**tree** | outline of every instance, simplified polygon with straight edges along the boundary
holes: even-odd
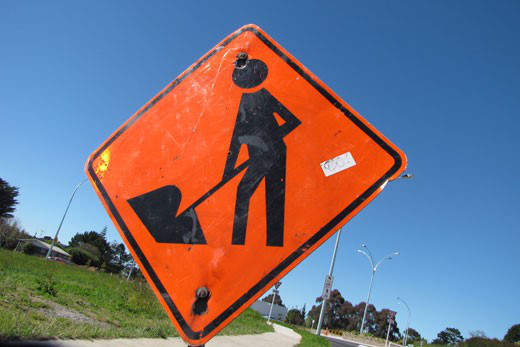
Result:
[[[325,308],[322,326],[330,329],[345,330],[356,330],[352,328],[357,326],[358,316],[351,303],[344,299],[341,294],[336,288],[331,293],[330,298],[327,302]],[[318,321],[321,309],[322,297],[317,297],[316,301],[320,305],[313,305],[307,316],[310,322],[313,320]]]
[[[408,331],[408,335],[407,342],[411,343],[412,344],[415,342],[419,342],[423,339],[422,338],[419,332],[412,328],[409,328]]]
[[[515,324],[517,325],[513,325],[508,331],[504,337],[504,341],[515,343],[520,342],[520,324]]]
[[[94,266],[106,272],[113,273],[120,273],[130,267],[129,261],[133,258],[126,252],[124,244],[114,241],[111,243],[108,242],[106,237],[107,233],[106,225],[99,233],[95,231],[90,231],[76,234],[69,242],[69,251],[71,255],[71,261],[79,265],[83,265]]]
[[[305,322],[304,317],[302,314],[301,310],[295,309],[290,309],[287,314],[285,321],[290,324],[302,326]]]
[[[285,306],[282,301],[281,297],[280,297],[277,293],[274,300],[274,304],[284,307],[286,307]],[[269,294],[269,295],[263,298],[262,301],[267,302],[268,302],[270,305],[273,299],[273,294]]]
[[[111,253],[111,259],[107,262],[106,267],[106,271],[114,273],[119,273],[125,269],[130,265],[129,262],[132,258],[126,251],[124,244],[115,242],[110,243]]]
[[[112,250],[113,257],[113,261],[117,263],[120,267],[124,267],[132,258],[126,251],[124,244],[120,243],[118,243],[114,241],[110,245],[110,246]]]
[[[321,308],[321,305],[313,305],[307,314],[307,318],[306,320],[309,327],[314,323],[312,323],[313,321],[315,322],[313,326],[314,327],[318,326],[317,325],[318,320]]]
[[[104,226],[101,231],[100,234],[102,238],[106,240],[108,238],[106,237],[107,231],[107,226]]]
[[[366,325],[370,327],[369,332],[373,335],[380,338],[385,339],[388,329],[388,321],[391,315],[391,311],[388,309],[382,309],[381,311],[377,311],[374,306],[374,310],[373,319],[374,321],[372,325]],[[389,341],[399,341],[402,337],[396,322],[395,322],[390,326],[390,330]]]
[[[95,256],[91,258],[97,258],[97,261],[91,262],[91,264],[79,264],[82,265],[90,265],[98,267],[99,269],[104,265],[106,266],[111,261],[112,257],[112,250],[109,244],[104,236],[100,233],[93,231],[90,231],[82,233],[78,233],[72,237],[72,238],[69,242],[69,246],[80,250],[84,253],[86,252],[89,256]],[[70,260],[74,260],[74,258]]]
[[[433,344],[452,345],[457,345],[463,341],[464,339],[462,335],[458,329],[449,327],[444,330],[438,333],[437,338],[432,342]]]
[[[31,238],[31,235],[25,232],[17,219],[0,219],[0,247],[13,250],[18,245],[19,239],[26,239]]]
[[[517,345],[516,344],[505,341],[501,341],[497,339],[492,339],[485,337],[477,336],[475,336],[465,340],[462,346],[467,347],[517,347]]]
[[[470,338],[478,337],[481,338],[487,338],[487,337],[484,331],[480,330],[476,330],[474,331],[470,331],[469,334]]]
[[[327,300],[324,312],[322,327],[326,327],[330,329],[342,329],[341,314],[339,311],[341,305],[345,303],[345,300],[337,289],[335,289],[331,292],[329,300]],[[308,314],[311,320],[318,322],[321,310],[323,299],[322,297],[317,297],[315,302],[320,304],[318,305],[313,305],[311,309]]]
[[[68,252],[71,256],[71,261],[75,264],[80,265],[93,266],[98,267],[99,263],[99,257],[92,252],[92,248],[94,248],[96,253],[98,253],[98,249],[89,244],[85,244],[78,247],[74,247],[67,249]]]
[[[5,219],[12,218],[14,214],[12,214],[15,210],[15,206],[18,202],[16,199],[19,194],[18,188],[10,185],[4,180],[0,177],[0,219]]]
[[[354,306],[349,301],[345,300],[336,288],[331,293],[330,298],[327,302],[324,311],[322,326],[330,329],[350,331],[359,331],[366,303],[362,302]],[[369,333],[377,337],[385,339],[388,328],[388,319],[391,312],[387,309],[377,310],[374,305],[369,304],[367,308],[367,314],[365,322],[365,326]],[[307,315],[307,326],[311,325],[313,320],[317,323],[320,313],[323,299],[319,296],[315,301],[320,305],[313,305]],[[402,337],[396,322],[390,327],[390,335],[389,339],[392,341],[398,341]]]
[[[349,331],[354,331],[359,332],[359,331],[361,327],[362,319],[365,306],[365,302],[361,302],[354,306],[353,305],[351,317],[352,315],[352,317],[349,324],[348,325],[346,330]]]

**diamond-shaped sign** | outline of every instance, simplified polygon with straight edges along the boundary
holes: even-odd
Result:
[[[406,161],[404,154],[338,97],[301,64],[256,26],[248,25],[231,34],[170,84],[119,128],[88,160],[87,173],[100,198],[144,274],[182,337],[191,344],[203,344],[219,331],[299,263],[377,195],[386,181],[397,177],[405,169]]]

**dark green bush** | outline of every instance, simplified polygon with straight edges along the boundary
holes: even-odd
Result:
[[[41,277],[37,279],[37,286],[36,288],[39,292],[53,296],[57,296],[56,281],[53,277],[49,276],[44,276],[46,277]]]
[[[68,252],[71,256],[71,262],[78,265],[95,266],[99,265],[99,257],[98,257],[91,252],[90,252],[82,247],[73,247],[66,250],[68,251]]]
[[[22,249],[24,254],[32,254],[34,252],[35,248],[35,246],[30,242],[26,242],[28,243],[25,243]]]
[[[462,346],[467,347],[514,347],[517,345],[505,341],[501,341],[497,339],[492,339],[485,337],[471,337],[473,338],[466,339],[462,345]]]
[[[504,342],[505,341],[512,343],[519,343],[520,341],[520,324],[515,324],[509,329],[504,338]]]
[[[300,310],[296,309],[292,309],[290,310],[289,310],[286,316],[285,322],[289,323],[294,325],[303,326],[305,322],[304,318]]]

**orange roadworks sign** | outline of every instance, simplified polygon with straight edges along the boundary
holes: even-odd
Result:
[[[405,155],[335,94],[299,62],[255,25],[248,25],[231,34],[170,84],[127,121],[94,152],[88,160],[86,171],[101,200],[158,298],[184,340],[193,345],[205,343],[320,245],[375,197],[387,181],[397,177],[406,167]]]

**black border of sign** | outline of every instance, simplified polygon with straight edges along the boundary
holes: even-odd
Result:
[[[339,102],[316,81],[311,78],[301,67],[288,57],[274,44],[255,28],[246,26],[231,36],[218,47],[209,53],[186,73],[174,81],[131,120],[108,140],[91,158],[88,163],[88,171],[125,236],[158,290],[185,334],[192,339],[201,339],[209,334],[234,312],[244,305],[249,299],[261,290],[279,274],[296,260],[325,235],[364,201],[370,196],[401,167],[402,157],[388,144]],[[349,119],[362,130],[395,160],[394,165],[366,191],[318,231],[308,240],[270,272],[202,330],[195,332],[190,328],[172,300],[138,245],[115,207],[97,176],[92,166],[95,159],[139,118],[188,76],[196,70],[219,50],[245,31],[251,31],[264,43],[317,90]]]

